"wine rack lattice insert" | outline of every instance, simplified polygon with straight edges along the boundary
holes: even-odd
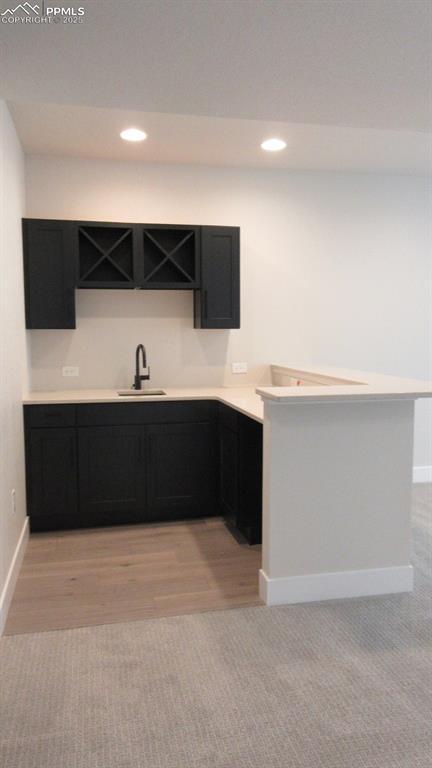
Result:
[[[194,284],[197,279],[195,230],[181,229],[152,229],[143,230],[144,264],[144,281],[149,284],[155,283],[162,284]]]
[[[117,284],[122,283],[126,284],[134,282],[133,253],[133,234],[131,228],[115,227],[80,226],[78,231],[79,243],[79,283],[89,285],[96,283]]]

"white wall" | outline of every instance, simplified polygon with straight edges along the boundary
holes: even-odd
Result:
[[[148,348],[154,385],[209,383],[223,382],[225,364],[234,360],[247,360],[251,366],[296,361],[323,363],[419,378],[430,376],[431,328],[431,231],[427,181],[424,177],[290,172],[178,166],[173,167],[69,158],[33,156],[27,160],[27,215],[32,217],[234,225],[241,226],[242,258],[242,328],[238,331],[194,331],[192,316],[192,296],[186,292],[117,292],[77,291],[77,331],[31,331],[32,382],[35,389],[130,385],[134,346],[142,340]],[[432,465],[430,425],[426,420],[426,405],[418,407],[415,464]],[[80,379],[61,379],[61,369],[62,365],[80,365]]]
[[[0,100],[0,442],[0,635],[11,591],[5,589],[18,542],[22,533],[26,515],[25,505],[24,452],[22,420],[22,395],[27,386],[27,358],[24,317],[21,226],[21,219],[24,213],[24,157],[11,118],[4,102]],[[11,492],[14,488],[16,493],[16,510],[12,513]]]

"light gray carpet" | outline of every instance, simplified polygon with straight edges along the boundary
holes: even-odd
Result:
[[[416,488],[415,543],[416,585],[415,596],[398,596],[276,608],[252,608],[40,634],[6,637],[0,642],[1,718],[0,766],[8,768],[432,768],[432,672],[431,587],[432,582],[430,486]]]

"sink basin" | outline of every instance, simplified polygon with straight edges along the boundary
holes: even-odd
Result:
[[[161,389],[150,389],[136,390],[133,389],[129,390],[121,390],[117,392],[118,396],[123,397],[136,397],[155,396],[166,395],[165,391]]]

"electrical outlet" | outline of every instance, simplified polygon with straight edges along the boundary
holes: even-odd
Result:
[[[78,377],[79,375],[79,367],[75,366],[66,366],[62,368],[62,376],[65,377]]]
[[[231,366],[233,375],[234,374],[248,373],[248,366],[247,362],[233,362]]]
[[[11,494],[11,510],[12,514],[15,514],[16,510],[16,493],[15,489],[12,489]]]

